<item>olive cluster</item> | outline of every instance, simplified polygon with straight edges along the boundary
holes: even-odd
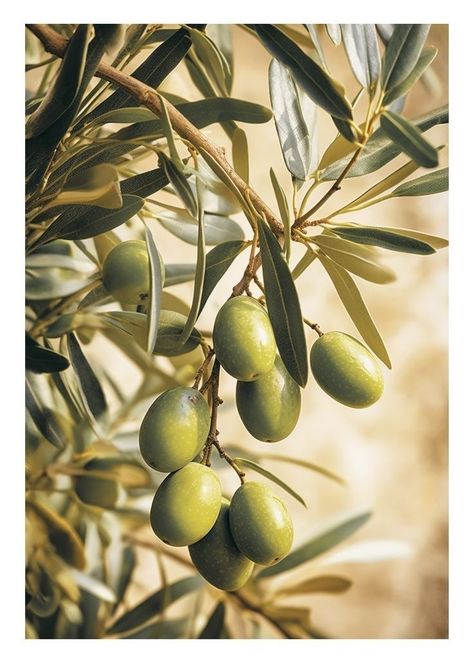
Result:
[[[154,469],[168,474],[156,491],[151,507],[150,520],[153,531],[164,542],[173,546],[187,546],[196,569],[212,584],[221,589],[232,591],[244,585],[251,575],[254,564],[273,565],[290,551],[293,539],[293,525],[286,506],[266,484],[245,480],[229,501],[223,497],[218,475],[208,466],[209,451],[216,432],[212,430],[212,418],[207,400],[195,386],[191,388],[179,387],[165,391],[153,402],[142,422],[139,435],[140,451],[145,462]],[[278,353],[272,326],[266,310],[259,301],[247,295],[230,298],[218,311],[213,330],[213,343],[217,364],[236,380],[236,404],[242,422],[253,437],[264,442],[275,442],[286,438],[296,426],[301,410],[301,389],[290,375]],[[311,348],[310,363],[314,378],[324,391],[339,402],[354,408],[367,407],[379,399],[383,390],[383,376],[375,357],[356,339],[341,332],[334,331],[320,335]],[[107,255],[103,270],[104,285],[122,305],[138,305],[147,299],[149,288],[149,266],[145,242],[133,241],[120,244]],[[171,347],[163,354],[174,354]]]
[[[245,482],[235,493],[230,502],[223,498],[218,476],[211,468],[194,460],[202,450],[208,438],[211,421],[208,404],[200,392],[195,388],[178,387],[162,393],[154,402],[145,415],[140,429],[139,440],[141,454],[148,465],[157,471],[169,473],[157,489],[151,507],[150,520],[153,531],[164,542],[173,546],[188,546],[191,557],[198,571],[212,584],[221,589],[235,590],[247,582],[255,563],[268,565],[276,562],[289,552],[293,537],[293,527],[286,507],[266,485],[256,482]]]

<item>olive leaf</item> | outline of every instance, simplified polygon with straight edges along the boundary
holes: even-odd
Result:
[[[316,252],[310,248],[307,248],[305,253],[291,272],[293,280],[296,280],[314,261],[317,257]]]
[[[313,242],[322,248],[324,254],[346,270],[366,280],[374,283],[383,284],[390,283],[397,279],[394,271],[387,267],[379,264],[378,262],[355,254],[348,245],[353,243],[337,244],[337,238],[327,237],[323,235],[319,235],[313,238]]]
[[[311,539],[293,551],[278,563],[262,570],[257,575],[258,579],[274,576],[292,569],[308,561],[317,557],[331,549],[349,537],[368,521],[371,515],[370,511],[364,513],[339,523],[335,526]]]
[[[301,387],[306,385],[308,374],[308,362],[302,316],[297,291],[289,268],[281,252],[280,246],[268,226],[258,219],[258,224],[266,302],[276,341],[281,357],[289,373]]]
[[[187,243],[196,245],[198,240],[199,226],[197,219],[189,214],[186,210],[177,209],[176,211],[167,210],[154,212],[154,215],[167,230]],[[203,221],[205,229],[205,237],[207,245],[217,245],[223,242],[240,240],[244,240],[244,233],[241,226],[235,221],[229,217],[205,212]]]
[[[259,455],[259,458],[273,461],[289,463],[311,470],[324,476],[342,485],[346,484],[346,481],[334,473],[319,465],[302,459],[274,454],[269,454],[265,453]]]
[[[206,254],[206,265],[201,299],[198,314],[202,311],[209,297],[218,283],[226,272],[235,259],[243,250],[247,246],[246,242],[238,240],[231,240],[233,241],[222,242]]]
[[[125,179],[120,182],[120,186],[122,194],[128,194],[138,196],[142,198],[146,198],[150,196],[165,187],[169,182],[168,178],[163,168],[158,168],[143,172]]]
[[[219,601],[210,616],[206,624],[200,633],[197,639],[217,639],[221,638],[224,626],[226,609],[226,605],[223,601]]]
[[[401,153],[404,149],[393,143],[389,137],[382,128],[378,128],[372,135],[359,158],[349,171],[346,177],[355,177],[373,172],[384,166]],[[417,118],[412,123],[423,133],[434,126],[447,123],[449,119],[448,109],[446,105]],[[321,173],[320,179],[324,181],[329,181],[336,180],[347,166],[350,156],[345,156],[327,166]]]
[[[345,120],[352,120],[352,110],[341,85],[329,76],[324,69],[308,56],[290,39],[280,30],[272,25],[259,24],[254,26],[256,32],[263,44],[272,55],[290,70],[295,80],[305,91],[314,102],[333,116]]]
[[[431,25],[425,24],[396,24],[387,45],[382,62],[382,68],[380,80],[381,86],[384,91],[388,92],[405,80],[412,70],[418,60],[429,31]]]
[[[435,249],[429,244],[416,238],[404,236],[381,228],[364,226],[357,226],[351,227],[332,227],[333,231],[342,237],[351,241],[396,251],[411,253],[422,255],[428,255],[434,253]]]
[[[326,24],[325,26],[328,35],[332,42],[337,46],[341,43],[342,35],[341,28],[340,24]]]
[[[183,579],[179,580],[156,592],[124,614],[112,624],[107,631],[108,634],[114,634],[123,633],[139,627],[152,620],[157,620],[162,612],[170,605],[183,596],[199,589],[204,585],[205,580],[198,576],[190,576]]]
[[[37,342],[26,332],[26,370],[35,373],[52,373],[65,370],[70,365],[69,361],[64,355],[57,353],[50,349],[42,346]]]
[[[247,137],[244,131],[238,127],[234,131],[232,137],[232,157],[234,168],[241,178],[248,184],[249,182],[249,154]]]
[[[405,95],[414,85],[426,70],[437,55],[438,51],[435,47],[427,47],[422,50],[417,62],[407,77],[389,91],[384,94],[383,101],[385,105],[391,104],[396,100]],[[390,108],[390,110],[395,110],[394,108]]]
[[[269,79],[270,93],[276,128],[281,148],[286,165],[291,174],[298,179],[305,180],[310,171],[311,165],[311,144],[309,131],[303,115],[296,86],[288,69],[277,60],[272,59],[269,70]]]
[[[43,212],[53,206],[66,205],[95,205],[109,209],[116,209],[122,206],[122,197],[118,180],[118,173],[116,168],[111,164],[104,163],[78,172],[74,172],[71,176],[67,178],[61,192],[49,203],[43,207]]]
[[[40,246],[59,238],[68,239],[86,239],[113,229],[129,219],[140,211],[143,205],[143,200],[137,196],[124,195],[122,208],[109,210],[94,206],[72,206],[58,217],[46,230],[41,236],[35,246]]]
[[[275,195],[279,211],[284,227],[284,249],[287,263],[289,262],[291,251],[291,228],[290,226],[291,222],[288,202],[284,192],[279,182],[276,177],[274,170],[270,167],[270,176],[272,185]]]
[[[433,194],[447,191],[449,187],[449,168],[444,168],[409,181],[403,184],[392,191],[391,197],[414,196],[432,195]]]
[[[423,136],[419,128],[414,124],[396,113],[386,110],[382,115],[380,121],[381,127],[399,148],[420,165],[430,169],[438,165],[438,154],[436,148],[429,143]]]
[[[279,596],[289,596],[305,594],[322,593],[339,594],[348,591],[353,584],[351,580],[340,576],[332,575],[321,575],[309,579],[295,585],[281,587],[276,593]]]
[[[341,24],[342,36],[345,49],[354,74],[359,83],[365,88],[373,90],[380,74],[380,57],[377,40],[376,32],[374,24]]]
[[[107,411],[107,405],[101,385],[83,352],[77,340],[72,332],[67,335],[68,350],[72,366],[78,379],[83,396],[91,412],[95,419],[100,419]]]
[[[147,330],[147,349],[148,353],[152,353],[155,347],[159,326],[159,321],[161,306],[161,298],[163,286],[164,266],[153,236],[148,227],[145,224],[145,232],[147,249],[149,261],[149,274],[150,288],[148,301]]]
[[[176,194],[184,204],[191,217],[195,217],[197,212],[197,204],[192,190],[185,175],[179,166],[164,153],[160,151],[160,163],[164,170],[165,174]]]
[[[229,64],[216,45],[209,36],[199,30],[191,29],[190,34],[194,48],[198,56],[205,66],[207,73],[208,71],[217,85],[222,95],[229,94],[232,86],[232,76]]]
[[[26,408],[32,419],[36,427],[43,437],[54,446],[59,449],[65,449],[67,442],[67,437],[59,423],[55,413],[48,407],[43,406],[39,401],[35,395],[27,377],[25,385],[25,402]]]
[[[391,368],[391,363],[386,348],[355,283],[345,269],[337,264],[327,256],[321,254],[318,256],[321,263],[327,272],[344,306],[362,337],[371,349],[388,368]]]
[[[307,509],[307,505],[303,498],[286,483],[274,474],[254,461],[244,458],[238,457],[233,460],[239,465],[253,470],[264,476],[278,485]]]

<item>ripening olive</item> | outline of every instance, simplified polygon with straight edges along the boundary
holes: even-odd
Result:
[[[383,391],[383,375],[378,362],[372,353],[361,343],[351,336],[342,332],[334,331],[323,334],[313,345],[310,354],[310,361],[312,373],[320,387],[330,396],[341,403],[354,408],[361,408],[368,407],[379,399]]]
[[[162,472],[171,472],[181,468],[193,459],[203,447],[209,432],[210,424],[210,414],[208,405],[205,399],[197,389],[184,387],[177,387],[163,393],[155,400],[146,413],[141,425],[139,433],[139,444],[141,453],[146,463],[152,468]]]
[[[150,287],[149,260],[146,242],[142,240],[129,240],[116,245],[107,255],[104,262],[102,272],[103,283],[108,292],[123,305],[137,305],[146,301],[148,297]],[[164,280],[164,266],[160,255],[161,275]]]
[[[150,515],[150,523],[155,534],[164,542],[173,546],[184,546],[192,544],[201,539],[207,534],[214,524],[218,516],[221,499],[221,488],[219,480],[215,472],[208,467],[199,463],[190,462],[179,470],[167,476],[158,488],[152,503]]]
[[[225,370],[236,379],[243,381],[252,381],[271,370],[275,361],[276,345],[272,327],[267,313],[258,301],[248,296],[238,296],[230,299],[222,306],[217,315],[214,326],[213,335],[214,348],[217,358]]]
[[[213,527],[206,536],[189,547],[190,556],[197,570],[209,583],[220,589],[228,591],[234,591],[242,587],[248,581],[255,565],[242,554],[236,546],[231,534],[229,523],[229,503],[228,499],[222,499],[219,515]]]
[[[119,484],[115,479],[103,478],[99,476],[94,476],[91,472],[91,476],[81,475],[75,477],[74,485],[76,494],[83,502],[103,508],[110,509],[115,506],[119,496],[120,489]],[[106,459],[93,459],[83,468],[89,472],[95,471],[102,472],[110,472],[110,466]]]
[[[280,356],[276,355],[273,368],[253,382],[246,382],[238,381],[236,388],[236,402],[239,414],[243,423],[252,436],[261,441],[274,442],[284,439],[292,432],[298,420],[301,406],[301,396],[299,387],[288,372]]]
[[[235,493],[231,501],[229,512],[229,521],[233,538],[237,546],[244,555],[256,563],[264,565],[270,565],[274,564],[286,556],[291,547],[293,539],[293,527],[290,515],[285,505],[273,492],[267,485],[259,482],[245,482]]]

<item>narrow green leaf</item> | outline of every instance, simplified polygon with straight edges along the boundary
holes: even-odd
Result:
[[[44,301],[68,296],[77,292],[94,281],[95,277],[87,277],[67,269],[53,268],[49,269],[28,269],[26,273],[25,288],[26,299],[30,301]]]
[[[396,100],[404,96],[414,85],[422,75],[424,71],[428,68],[438,53],[438,49],[434,47],[425,47],[422,51],[416,64],[406,78],[384,95],[383,100],[384,105],[388,105],[392,103]]]
[[[35,373],[52,373],[65,370],[70,365],[68,359],[64,356],[40,345],[26,332],[26,370]]]
[[[71,569],[70,573],[74,580],[80,588],[86,591],[90,594],[108,603],[116,603],[116,596],[112,589],[103,582],[92,576],[75,569]]]
[[[327,66],[324,55],[323,49],[318,35],[317,26],[313,24],[304,24],[310,36],[313,45],[315,50],[315,55],[314,59],[321,67],[327,71]]]
[[[358,331],[371,349],[388,368],[391,368],[391,363],[386,348],[355,283],[346,270],[338,265],[328,257],[320,254],[319,258],[323,266],[331,279],[342,302]]]
[[[132,107],[117,108],[109,111],[97,117],[89,123],[89,127],[112,123],[125,124],[157,120],[157,114],[145,107]]]
[[[370,564],[383,561],[390,560],[408,558],[413,555],[413,549],[405,541],[386,539],[375,539],[362,541],[332,552],[328,554],[324,561],[325,565],[339,564],[366,563]]]
[[[165,277],[164,288],[194,280],[196,265],[193,263],[169,263],[165,265]]]
[[[162,112],[162,116],[161,118],[163,125],[164,134],[166,138],[171,159],[176,166],[181,169],[182,167],[182,162],[176,146],[173,129],[170,119],[166,102],[162,96],[158,92],[157,94],[161,102]]]
[[[308,56],[290,39],[277,28],[269,24],[254,25],[258,36],[269,52],[284,65],[288,67],[296,80],[314,102],[335,117],[348,120],[352,119],[352,112],[350,104],[345,95],[342,86],[331,78],[317,63]]]
[[[139,196],[142,198],[146,198],[165,187],[169,182],[163,168],[156,168],[136,175],[123,180],[120,183],[121,190],[122,194],[127,194]]]
[[[132,76],[155,89],[160,85],[167,76],[180,62],[191,46],[191,41],[187,28],[179,28],[164,43],[157,47],[139,67],[133,71]],[[75,129],[80,129],[85,125],[107,112],[115,109],[135,106],[139,106],[139,102],[130,94],[122,89],[118,89],[81,119],[76,125]]]
[[[190,215],[185,209],[177,211],[161,211],[154,213],[156,217],[167,230],[187,243],[196,245],[198,241],[198,229],[199,225],[197,219]],[[204,224],[206,241],[207,245],[217,245],[223,242],[239,240],[244,240],[244,233],[241,226],[234,220],[226,216],[204,213]]]
[[[398,145],[394,144],[381,128],[376,130],[367,143],[362,154],[350,170],[347,177],[355,177],[373,172],[384,166],[403,151]],[[449,119],[448,109],[446,105],[428,113],[412,121],[422,133],[434,126],[447,123]],[[329,181],[336,180],[345,168],[351,156],[345,156],[330,164],[321,174],[320,180]]]
[[[238,457],[233,460],[240,466],[246,467],[257,472],[278,485],[295,499],[306,508],[308,508],[303,498],[286,483],[274,474],[257,463],[248,459]]]
[[[134,548],[130,545],[128,545],[123,548],[121,559],[120,573],[115,590],[116,597],[117,599],[113,609],[116,609],[122,601],[130,584],[131,580],[136,564],[136,557]]]
[[[314,577],[292,586],[283,587],[277,591],[277,596],[289,596],[305,594],[322,593],[339,594],[348,591],[352,585],[352,581],[344,577],[332,575],[323,575]]]
[[[120,639],[145,639],[150,640],[161,639],[174,640],[186,637],[185,635],[187,627],[189,623],[189,618],[161,619],[156,622],[154,621],[141,628],[121,637]]]
[[[346,481],[334,473],[321,466],[308,461],[297,458],[278,455],[279,454],[265,454],[260,454],[260,458],[279,462],[283,462],[292,464],[311,470],[324,476],[340,484],[345,485]]]
[[[269,577],[292,569],[320,555],[334,547],[349,537],[368,521],[371,515],[370,511],[343,522],[323,533],[318,535],[292,552],[286,557],[278,563],[259,572],[257,576],[259,578]]]
[[[396,24],[387,45],[382,62],[381,81],[382,89],[388,92],[407,78],[418,60],[431,26],[427,24]]]
[[[191,29],[190,34],[195,51],[203,63],[217,85],[222,95],[230,93],[232,81],[231,73],[228,62],[211,39],[206,34],[199,30],[195,29]]]
[[[310,137],[308,128],[304,119],[296,86],[290,73],[286,67],[274,58],[269,67],[269,79],[270,93],[275,122],[281,150],[287,167],[291,174],[298,179],[305,180],[310,171],[312,158]]]
[[[380,75],[380,57],[377,40],[376,32],[374,24],[341,24],[342,34],[344,46],[355,77],[364,88],[372,90],[374,87]]]
[[[315,252],[308,248],[305,253],[297,264],[292,271],[292,277],[294,281],[313,263],[317,256]]]
[[[418,169],[419,165],[414,161],[410,161],[389,175],[380,182],[373,186],[364,193],[337,211],[337,215],[358,209],[363,208],[365,203],[372,200],[389,189],[401,182],[416,170]]]
[[[377,227],[361,226],[348,227],[332,227],[333,231],[342,237],[351,241],[387,249],[389,250],[422,255],[428,255],[435,252],[432,246],[418,239],[405,236],[386,230]]]
[[[164,609],[183,596],[189,593],[197,590],[204,585],[204,579],[198,576],[191,576],[175,582],[165,588],[156,592],[120,617],[107,631],[108,634],[122,633],[136,628],[153,619],[157,619]]]
[[[197,639],[217,639],[221,638],[224,625],[226,608],[225,603],[221,601],[219,601],[210,616],[208,621],[202,630]]]
[[[324,246],[326,239],[334,239],[321,236],[317,236],[313,241],[322,247],[323,253],[339,265],[348,271],[368,281],[379,284],[385,284],[390,283],[396,280],[396,275],[394,271],[374,261],[355,255],[351,252],[342,249]]]
[[[147,326],[147,352],[152,353],[155,347],[159,326],[159,319],[161,307],[161,298],[163,286],[164,270],[163,262],[158,250],[152,234],[145,224],[145,231],[147,248],[149,260],[150,276],[150,294],[148,303]]]
[[[399,115],[390,111],[384,111],[381,117],[381,127],[399,148],[420,165],[430,169],[438,165],[438,153],[435,147],[430,144],[423,136],[421,132],[416,125]]]
[[[181,200],[193,218],[195,217],[197,212],[197,206],[194,194],[184,174],[176,164],[165,154],[160,151],[160,162],[166,175],[179,199]]]
[[[206,265],[201,300],[198,315],[201,313],[209,297],[218,283],[235,259],[243,250],[247,245],[246,241],[234,240],[233,241],[223,242],[208,252],[206,256]]]
[[[68,350],[72,366],[77,377],[84,398],[94,418],[98,420],[107,412],[107,405],[101,385],[83,352],[77,340],[72,332],[67,335],[67,342]]]
[[[244,131],[238,127],[234,131],[232,137],[232,159],[235,170],[247,185],[249,182],[249,160],[248,143],[246,135]]]
[[[197,250],[196,268],[194,282],[193,296],[189,314],[187,318],[185,326],[178,340],[178,347],[183,346],[190,337],[199,314],[205,276],[206,264],[206,246],[204,216],[204,211],[202,206],[201,191],[201,182],[197,179],[198,217],[198,227]]]
[[[284,192],[274,172],[273,168],[270,168],[270,176],[273,189],[284,228],[284,249],[287,263],[289,262],[291,250],[291,222],[288,202]]]
[[[25,400],[26,408],[38,430],[45,439],[58,449],[65,449],[67,442],[67,438],[57,420],[56,415],[50,408],[41,405],[35,395],[32,388],[27,378],[25,386]]]
[[[59,238],[70,239],[86,239],[113,229],[122,224],[136,214],[143,207],[143,200],[137,196],[123,195],[123,206],[117,210],[105,210],[99,207],[91,206],[75,206],[62,213],[47,229],[40,238],[35,246],[39,246]]]
[[[269,316],[271,321],[280,355],[289,373],[301,387],[306,385],[308,374],[308,362],[302,316],[297,291],[289,268],[281,252],[280,245],[267,225],[258,219],[259,236],[265,289],[265,294]]]
[[[449,168],[444,168],[417,178],[405,183],[398,187],[391,193],[391,197],[414,196],[432,195],[433,194],[447,191],[449,187]]]
[[[397,227],[378,227],[379,230],[383,230],[392,233],[404,236],[405,237],[416,239],[431,246],[434,249],[441,249],[447,247],[449,244],[448,240],[437,236],[410,229],[406,229]]]
[[[73,103],[79,93],[86,63],[88,44],[92,29],[91,25],[82,24],[78,26],[68,45],[57,75],[40,105],[33,114],[29,116],[25,129],[25,138],[30,139],[40,135],[62,116]]]

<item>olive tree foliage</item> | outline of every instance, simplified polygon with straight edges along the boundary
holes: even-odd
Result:
[[[241,481],[254,475],[269,485],[276,484],[304,506],[304,498],[266,467],[267,460],[300,466],[302,472],[315,472],[315,481],[344,481],[332,472],[303,459],[268,452],[269,446],[258,442],[252,454],[217,438],[219,360],[214,355],[211,331],[200,328],[200,315],[208,298],[233,261],[246,253],[246,269],[228,297],[253,294],[267,310],[281,359],[291,379],[303,389],[308,383],[309,364],[304,325],[310,325],[315,342],[324,333],[324,320],[308,321],[298,297],[297,278],[319,260],[367,349],[390,369],[389,353],[358,288],[364,280],[383,285],[396,279],[394,272],[383,264],[384,250],[427,255],[447,246],[445,239],[406,228],[358,224],[357,212],[395,197],[432,195],[448,189],[448,169],[437,167],[440,148],[429,141],[429,128],[448,122],[447,108],[432,108],[412,119],[403,114],[404,100],[436,57],[427,25],[240,25],[273,57],[267,74],[272,108],[232,96],[233,50],[231,26],[95,25],[27,25],[27,68],[28,96],[26,106],[26,603],[27,638],[194,638],[326,638],[310,618],[310,610],[298,604],[298,596],[321,592],[344,593],[352,581],[325,570],[323,562],[299,583],[273,581],[344,542],[368,520],[369,512],[345,520],[334,514],[334,525],[299,545],[273,566],[256,567],[247,583],[237,591],[223,592],[206,583],[181,548],[167,546],[148,532],[150,499],[165,476],[146,465],[138,449],[138,427],[131,427],[137,407],[175,386],[199,388],[208,400],[212,424],[201,455],[195,459],[220,470],[228,463]],[[148,296],[134,305],[121,304],[105,284],[104,260],[120,241],[120,227],[125,225],[128,235],[145,242],[150,278]],[[249,158],[245,124],[272,122],[292,184],[291,190],[268,170],[276,199],[263,201],[249,179]],[[91,361],[87,345],[102,336],[138,368],[143,378],[135,394],[114,379],[107,356]],[[156,551],[159,590],[135,604],[127,600],[141,546]],[[325,205],[348,179],[376,172],[402,154],[404,163],[342,207]],[[350,101],[332,71],[320,37],[323,29],[346,58],[361,91]],[[189,265],[160,252],[151,230],[159,226],[196,249],[196,260]],[[170,92],[176,70],[186,70],[192,80],[194,102]],[[232,155],[226,154],[200,131],[218,122],[232,142]],[[331,116],[335,132],[326,145],[317,132],[321,115]],[[185,303],[172,293],[174,284],[193,282],[193,297]],[[179,581],[169,581],[166,567],[171,559],[186,573]],[[182,597],[190,597],[180,617],[169,616],[168,608]],[[304,257],[295,262],[291,249],[296,243],[304,245]],[[154,167],[143,167],[144,158],[153,157]],[[243,211],[242,223],[231,217]]]

